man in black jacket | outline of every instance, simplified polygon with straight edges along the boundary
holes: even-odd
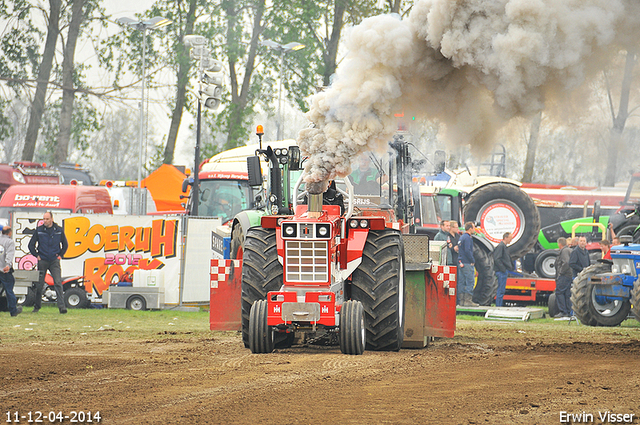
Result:
[[[58,307],[61,314],[67,313],[61,281],[61,273],[60,260],[68,248],[68,243],[62,227],[53,222],[53,216],[51,212],[45,212],[43,216],[43,224],[37,227],[29,243],[29,247],[30,253],[38,259],[39,281],[36,291],[36,296],[33,313],[37,313],[41,307],[42,293],[45,283],[45,277],[48,270],[51,274],[54,281],[54,287],[56,294]]]
[[[570,257],[569,264],[572,270],[572,276],[574,280],[577,276],[582,270],[590,265],[590,260],[588,251],[586,249],[587,242],[585,236],[578,237],[578,245],[572,252]]]
[[[513,261],[508,253],[507,247],[512,240],[512,236],[510,232],[503,233],[503,239],[493,251],[494,264],[495,274],[498,282],[498,286],[496,296],[496,307],[500,307],[503,306],[503,298],[506,290],[507,272],[514,269]]]

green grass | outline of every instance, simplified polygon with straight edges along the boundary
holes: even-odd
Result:
[[[31,313],[32,308],[26,308],[18,317],[10,317],[8,312],[2,313],[2,326],[0,326],[0,344],[43,341],[81,340],[84,338],[94,340],[105,340],[122,338],[133,339],[143,339],[164,338],[168,335],[184,335],[197,337],[209,335],[209,311],[190,312],[166,310],[154,311],[136,311],[121,309],[69,309],[67,314],[61,315],[56,307],[45,306],[36,314]]]

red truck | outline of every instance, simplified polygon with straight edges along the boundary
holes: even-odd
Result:
[[[8,164],[0,164],[0,195],[10,187],[14,185],[35,184],[60,184],[63,182],[60,172],[56,169],[43,164],[22,161]]]

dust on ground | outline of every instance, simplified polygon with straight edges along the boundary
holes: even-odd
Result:
[[[575,325],[535,327],[525,325],[460,321],[455,339],[439,339],[423,349],[404,349],[398,352],[366,352],[360,356],[343,356],[337,346],[298,345],[269,354],[254,355],[242,345],[241,337],[236,332],[214,332],[198,335],[187,332],[164,332],[146,340],[119,338],[98,342],[70,337],[59,341],[0,344],[0,404],[3,423],[8,413],[48,412],[99,411],[102,424],[150,424],[259,423],[288,424],[309,423],[402,424],[431,423],[454,424],[560,424],[561,414],[593,414],[595,423],[601,423],[598,413],[634,414],[633,423],[640,423],[640,327],[599,330]]]

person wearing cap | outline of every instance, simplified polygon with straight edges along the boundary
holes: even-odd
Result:
[[[22,312],[22,307],[17,306],[17,300],[14,291],[15,279],[13,275],[13,269],[12,265],[14,260],[15,250],[15,244],[12,238],[12,230],[10,226],[3,226],[0,232],[0,283],[4,288],[6,295],[8,307],[11,317],[15,317]]]

